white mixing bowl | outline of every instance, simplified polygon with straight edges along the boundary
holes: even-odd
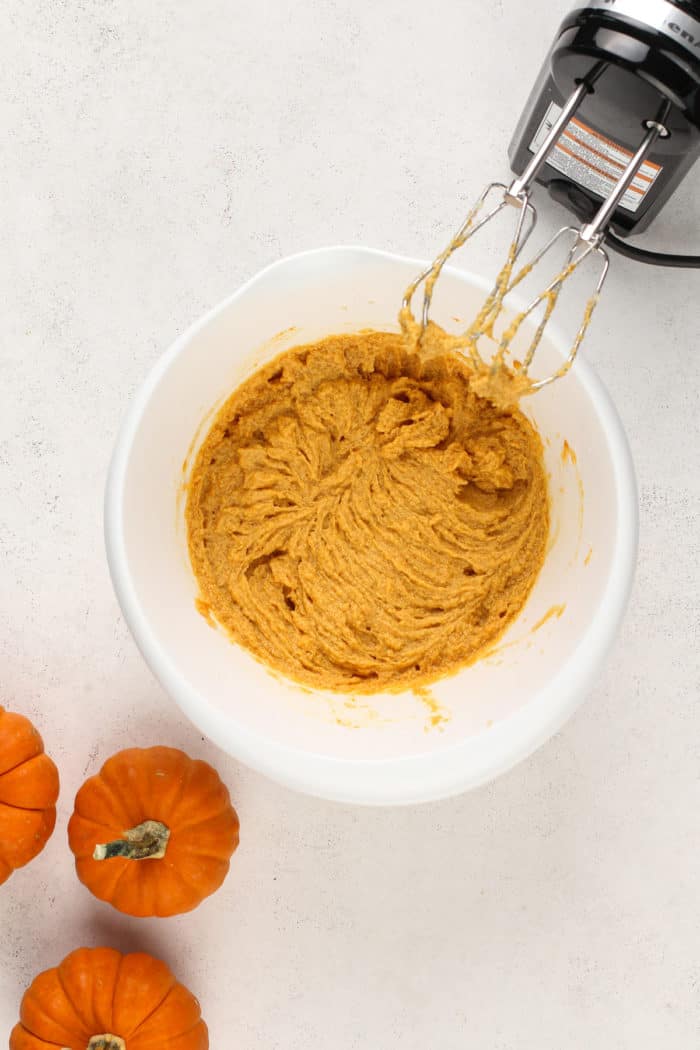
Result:
[[[304,253],[273,264],[191,327],[159,360],[134,399],[116,445],[106,492],[106,540],[112,579],[127,622],[149,666],[190,719],[224,750],[285,785],[327,798],[377,804],[416,802],[455,794],[494,778],[531,753],[561,726],[588,692],[618,631],[632,583],[637,545],[637,497],[632,463],[622,426],[606,391],[585,361],[580,359],[568,377],[524,402],[545,443],[552,504],[552,535],[546,563],[526,605],[493,654],[417,696],[414,692],[360,698],[305,690],[271,672],[204,620],[195,607],[197,588],[188,560],[183,511],[183,477],[217,407],[252,370],[284,349],[334,333],[365,328],[394,329],[403,289],[424,263],[375,251],[343,247]],[[484,296],[482,280],[449,269],[441,277],[438,320],[470,316]],[[539,350],[537,374],[548,374],[566,352],[565,343],[551,330]]]

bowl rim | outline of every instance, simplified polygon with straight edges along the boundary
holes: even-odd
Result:
[[[312,257],[347,255],[410,264],[418,274],[427,265],[426,261],[363,246],[339,245],[288,255],[268,265],[188,327],[156,361],[132,399],[120,429],[109,468],[105,491],[104,524],[107,559],[113,586],[128,627],[149,668],[190,720],[218,746],[249,766],[289,788],[327,799],[373,805],[411,804],[453,796],[490,781],[525,759],[562,727],[590,690],[615,640],[631,593],[637,556],[639,521],[636,476],[627,437],[612,399],[590,364],[580,356],[575,364],[577,379],[595,403],[610,455],[619,507],[609,576],[595,615],[571,656],[549,683],[518,711],[484,731],[438,751],[388,758],[351,758],[330,756],[273,741],[209,703],[183,675],[167,651],[161,646],[140,605],[127,558],[123,526],[124,492],[134,438],[155,390],[176,359],[199,332],[274,271]],[[488,283],[482,277],[448,266],[445,271],[469,284],[488,290]],[[556,326],[547,329],[552,342],[563,349],[566,343]]]

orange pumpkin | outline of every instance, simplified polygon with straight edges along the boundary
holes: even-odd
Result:
[[[28,863],[43,849],[55,826],[56,816],[55,804],[59,793],[59,780],[57,768],[45,753],[42,738],[30,721],[24,716],[9,712],[0,705],[0,885],[4,882],[14,870]]]
[[[123,954],[110,948],[80,948],[67,956],[59,965],[38,975],[24,994],[20,1009],[20,1020],[10,1035],[10,1050],[158,1050],[207,1050],[209,1043],[207,1026],[202,1019],[199,1002],[174,976],[164,963],[144,953]]]
[[[227,789],[214,769],[203,761],[193,760],[179,750],[163,747],[127,749],[109,759],[98,774],[88,779],[79,790],[68,830],[70,847],[75,855],[78,876],[94,895],[132,916],[169,916],[191,910],[221,885],[228,871],[230,859],[239,842],[239,822]]]

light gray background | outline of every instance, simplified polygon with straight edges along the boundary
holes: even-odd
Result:
[[[402,811],[364,811],[294,796],[225,758],[186,723],[152,678],[125,629],[108,580],[101,534],[102,489],[112,442],[130,396],[157,356],[190,322],[264,265],[289,252],[344,241],[429,256],[441,246],[486,178],[506,176],[508,138],[566,3],[462,0],[442,3],[348,0],[148,3],[143,0],[5,0],[0,11],[0,125],[4,156],[0,173],[2,334],[0,361],[1,701],[35,717],[62,772],[58,829],[44,854],[0,889],[0,1042],[14,1021],[24,984],[79,943],[147,948],[165,957],[200,997],[215,1048],[254,1050],[465,1050],[688,1050],[698,1045],[700,1022],[699,884],[700,478],[698,272],[653,271],[614,257],[612,275],[586,350],[609,386],[630,436],[640,484],[641,548],[636,587],[623,632],[601,682],[569,726],[530,760],[490,786],[453,801]],[[66,823],[76,788],[116,748],[159,742],[177,745],[215,762],[231,788],[242,820],[242,844],[225,887],[193,914],[166,922],[125,920],[78,885],[66,843]],[[647,237],[651,245],[700,252],[698,170]],[[464,265],[482,266],[493,257],[483,246]],[[544,202],[545,222],[560,217]]]

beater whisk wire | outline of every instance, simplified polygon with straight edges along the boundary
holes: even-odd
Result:
[[[405,311],[411,309],[413,296],[422,283],[424,285],[423,302],[421,313],[421,324],[423,328],[427,327],[434,286],[447,260],[488,223],[504,210],[512,202],[507,199],[508,187],[503,183],[493,182],[487,186],[469,212],[464,222],[445,249],[409,286],[404,296],[402,307]],[[537,216],[536,211],[529,201],[523,199],[511,247],[515,258],[525,245],[536,223]],[[502,198],[488,210],[487,214],[476,221],[481,213],[489,196],[496,190],[502,191]],[[524,221],[527,216],[531,219],[527,227]]]
[[[485,364],[476,345],[484,335],[497,344],[489,366],[492,375],[503,366],[523,323],[544,304],[543,311],[521,361],[514,363],[515,372],[527,375],[548,323],[557,306],[564,284],[590,256],[596,255],[602,265],[593,292],[586,302],[582,319],[564,363],[549,377],[530,383],[529,392],[538,390],[565,374],[573,363],[590,323],[608,273],[610,262],[603,243],[613,215],[633,182],[657,138],[670,135],[664,123],[671,103],[665,103],[657,119],[645,121],[647,133],[592,221],[579,229],[572,226],[563,227],[533,257],[514,274],[514,266],[537,223],[537,212],[530,200],[530,188],[566,126],[591,88],[584,80],[573,92],[522,175],[508,186],[494,181],[487,186],[446,248],[410,285],[403,298],[402,315],[412,318],[411,305],[417,289],[423,284],[423,302],[419,327],[421,335],[430,323],[430,310],[435,285],[448,259],[508,205],[518,208],[518,218],[505,262],[475,319],[465,333],[453,342],[467,352],[475,368],[482,370]],[[571,237],[573,242],[568,249],[564,266],[549,283],[505,329],[498,339],[494,334],[494,327],[503,309],[506,298],[562,241]],[[499,198],[482,216],[488,197],[499,191]],[[593,70],[592,80],[600,71]]]

